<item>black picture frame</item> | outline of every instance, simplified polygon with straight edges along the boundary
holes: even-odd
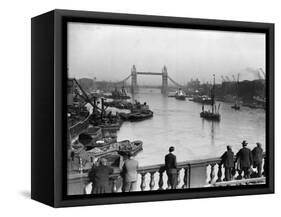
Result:
[[[123,203],[201,198],[274,193],[274,23],[263,23],[217,20],[171,17],[140,15],[64,10],[54,10],[33,18],[31,24],[31,40],[32,100],[31,110],[32,116],[31,173],[31,198],[54,207],[61,207],[104,204]],[[266,99],[266,153],[266,184],[262,185],[204,188],[168,190],[162,191],[151,191],[116,194],[108,194],[100,196],[84,195],[66,196],[66,148],[63,144],[67,141],[65,109],[66,105],[67,57],[66,23],[70,21],[75,22],[99,23],[129,25],[180,28],[249,32],[266,33]]]

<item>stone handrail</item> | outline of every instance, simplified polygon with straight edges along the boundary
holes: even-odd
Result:
[[[223,166],[220,158],[216,157],[217,158],[212,158],[197,160],[178,162],[177,167],[177,188],[181,188],[186,189],[186,188],[203,187],[218,186],[222,186],[227,185],[224,183],[235,184],[237,180],[231,181],[223,181]],[[141,191],[150,190],[164,190],[164,175],[165,173],[164,164],[157,164],[155,165],[143,166],[138,169],[138,174],[140,175],[140,179],[139,186]],[[113,174],[111,175],[112,185],[112,192],[116,192],[120,191],[122,184],[122,178],[120,173],[120,169],[115,169]],[[87,172],[86,170],[85,173],[75,174],[67,176],[69,180],[80,180],[81,185],[81,179],[84,184],[88,183]],[[171,188],[170,187],[167,182],[167,188]],[[158,180],[155,179],[157,175]],[[264,155],[265,158],[265,152]]]

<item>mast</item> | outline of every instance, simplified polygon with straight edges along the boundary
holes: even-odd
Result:
[[[238,106],[238,98],[239,100],[238,96],[238,92],[239,78],[240,74],[237,75],[236,89],[236,103]]]
[[[214,113],[214,109],[215,99],[215,74],[213,74],[213,83],[212,94],[211,99],[212,97],[212,113]]]

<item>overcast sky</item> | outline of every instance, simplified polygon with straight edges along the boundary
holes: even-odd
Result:
[[[202,82],[211,81],[212,74],[216,74],[218,83],[221,81],[221,75],[228,76],[232,79],[232,74],[236,75],[240,72],[240,80],[250,80],[258,78],[256,72],[259,67],[265,69],[265,35],[258,33],[248,33],[217,31],[182,29],[163,28],[97,24],[75,23],[68,23],[68,65],[69,77],[81,78],[84,77],[92,78],[96,77],[97,80],[102,80],[121,81],[131,73],[131,69],[134,63],[138,71],[161,72],[164,65],[166,65],[169,76],[179,83],[184,84],[192,78],[199,78]],[[161,77],[157,76],[148,76],[138,75],[138,84],[161,84]]]

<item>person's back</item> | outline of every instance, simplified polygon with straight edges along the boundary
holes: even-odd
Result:
[[[109,182],[109,176],[113,171],[113,169],[107,166],[101,165],[99,166],[94,166],[94,167],[91,171],[89,175],[90,182],[91,181],[92,181],[94,185],[107,185]]]
[[[252,150],[253,162],[253,168],[257,168],[257,173],[258,177],[261,177],[262,173],[261,172],[262,168],[263,154],[263,148],[262,150],[261,145],[258,141],[257,144],[256,142],[257,146]]]
[[[165,167],[167,171],[176,170],[177,168],[176,160],[176,156],[174,154],[170,153],[166,155],[165,158]]]
[[[165,167],[168,178],[168,188],[176,189],[177,183],[177,167],[176,156],[171,152],[174,152],[174,148],[172,145],[169,149],[169,155],[168,153],[165,157]]]
[[[131,156],[129,156],[129,158],[126,160],[125,160],[122,171],[123,175],[123,185],[122,190],[126,192],[128,192],[135,191],[137,188],[137,175],[138,165],[138,161],[135,160],[131,158]]]
[[[105,193],[110,193],[109,175],[113,173],[113,168],[110,167],[106,165],[106,159],[101,159],[100,164],[99,166],[95,166],[94,164],[88,175],[90,182],[92,182],[92,187],[93,185],[92,192],[92,193],[96,194]]]
[[[234,154],[232,150],[231,146],[228,145],[227,147],[227,151],[225,151],[223,155],[221,157],[221,162],[224,166],[225,170],[225,181],[230,181],[232,178],[232,172],[234,168],[235,164],[234,163]]]
[[[237,155],[237,156],[240,160],[240,163],[241,167],[250,168],[250,167],[252,163],[252,157],[251,150],[245,147],[244,147],[242,148],[241,148]]]
[[[230,150],[229,150],[225,152],[221,158],[222,160],[222,162],[225,168],[234,168],[234,153]]]
[[[263,158],[263,149],[259,147],[255,147],[252,152],[253,157],[253,161],[257,163],[261,163]]]
[[[133,159],[128,159],[126,160],[125,160],[123,169],[124,169],[125,180],[129,182],[136,181],[137,179],[137,173],[138,165],[138,161],[137,161]]]

